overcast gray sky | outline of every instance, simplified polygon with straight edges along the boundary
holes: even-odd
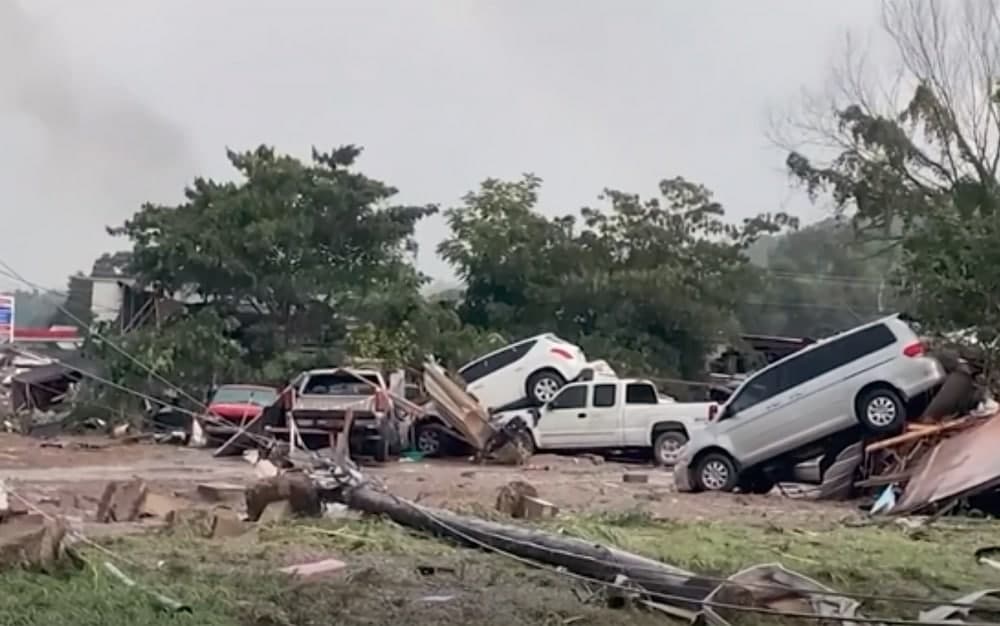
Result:
[[[768,107],[788,105],[803,87],[819,87],[842,45],[845,29],[870,29],[879,6],[868,0],[245,0],[0,0],[0,212],[0,257],[33,281],[62,289],[68,274],[88,267],[99,253],[124,245],[105,236],[103,227],[129,217],[143,200],[171,201],[196,173],[227,177],[224,147],[245,148],[264,142],[305,157],[310,146],[363,145],[362,170],[399,187],[403,201],[449,205],[487,176],[513,177],[530,170],[545,179],[543,202],[548,211],[563,213],[592,202],[604,186],[652,194],[659,179],[680,174],[710,186],[734,217],[783,208],[814,220],[820,212],[789,189],[780,154],[764,137]],[[447,230],[439,217],[420,226],[418,266],[438,279],[450,274],[432,250]],[[15,286],[0,276],[0,288]]]

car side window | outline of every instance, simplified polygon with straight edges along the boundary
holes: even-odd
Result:
[[[783,390],[797,386],[821,375],[830,369],[829,364],[830,359],[829,346],[822,346],[795,356],[779,366],[784,372]]]
[[[782,371],[779,366],[765,371],[751,378],[747,383],[733,398],[729,405],[727,412],[730,417],[735,415],[760,403],[780,392]]]
[[[659,402],[655,388],[651,385],[646,383],[633,383],[627,385],[626,392],[626,404],[657,404]]]
[[[475,381],[484,376],[488,373],[489,363],[490,359],[484,358],[469,365],[458,372],[458,374],[468,385]]]
[[[496,354],[478,361],[459,371],[459,375],[468,385],[498,370],[508,366],[525,356],[536,343],[535,339],[518,343]]]
[[[568,409],[585,408],[587,399],[587,385],[573,385],[563,388],[561,391],[549,404],[549,409]]]
[[[617,384],[598,384],[593,386],[592,401],[592,406],[596,408],[605,408],[615,406]]]

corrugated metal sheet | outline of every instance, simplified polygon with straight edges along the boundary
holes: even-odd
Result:
[[[921,509],[928,505],[961,496],[971,495],[1000,483],[1000,454],[996,453],[1000,445],[1000,415],[995,415],[978,425],[947,439],[939,444],[921,460],[892,513],[905,513]]]

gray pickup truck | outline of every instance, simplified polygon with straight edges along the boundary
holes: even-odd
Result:
[[[352,413],[353,419],[349,438],[351,451],[355,454],[371,454],[378,460],[385,460],[399,444],[398,430],[393,423],[393,405],[384,376],[379,370],[343,367],[328,369],[317,369],[304,372],[291,381],[285,400],[286,425],[267,427],[274,434],[288,434],[293,421],[298,433],[304,438],[328,440],[331,433],[342,433],[348,412]]]

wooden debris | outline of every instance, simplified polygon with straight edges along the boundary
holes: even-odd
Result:
[[[161,519],[166,519],[169,514],[174,511],[191,508],[191,504],[189,501],[171,496],[147,491],[143,499],[140,511],[140,517],[151,517]]]
[[[245,488],[240,485],[228,483],[201,483],[196,486],[196,492],[198,496],[207,502],[219,502],[240,501],[245,498]]]
[[[15,517],[0,525],[0,569],[16,567],[39,568],[45,569],[63,556],[63,540],[67,531],[65,524],[57,518],[47,518],[39,514],[31,514]]]
[[[524,518],[525,509],[524,498],[536,498],[538,495],[537,489],[529,483],[522,481],[512,481],[499,489],[495,507],[497,511],[514,518]]]
[[[558,514],[559,508],[550,502],[536,497],[525,496],[521,498],[522,518],[529,520],[537,520],[554,518]]]
[[[970,418],[958,418],[960,419],[951,420],[935,426],[909,424],[906,433],[876,442],[867,446],[865,451],[869,454],[876,451],[898,446],[902,444],[963,427],[968,424]]]
[[[303,563],[281,568],[279,571],[294,576],[305,578],[327,575],[339,572],[346,568],[347,564],[335,558],[329,558],[324,560],[308,563]]]
[[[273,502],[288,501],[291,511],[297,515],[318,516],[323,512],[316,486],[305,475],[293,473],[286,473],[258,481],[246,490],[246,504],[248,520],[257,521],[267,506]]]
[[[117,481],[112,482],[107,485],[99,503],[96,517],[96,521],[103,523],[134,521],[139,517],[147,492],[147,487],[144,481],[137,478],[127,482]]]

